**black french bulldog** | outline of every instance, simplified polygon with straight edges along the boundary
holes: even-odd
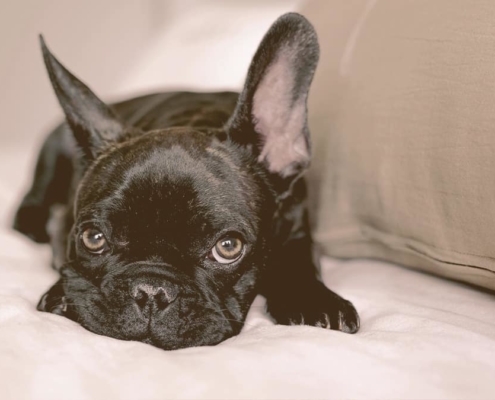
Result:
[[[253,58],[242,93],[201,93],[181,92],[152,94],[107,106],[84,84],[63,67],[50,52],[41,38],[43,56],[53,88],[65,113],[66,121],[53,131],[45,141],[37,163],[33,184],[16,213],[14,228],[36,241],[52,244],[55,266],[62,278],[39,300],[38,309],[68,317],[93,332],[121,339],[142,341],[164,349],[216,344],[238,333],[255,296],[259,293],[266,297],[268,312],[278,324],[303,324],[354,333],[359,329],[359,316],[352,304],[326,288],[318,278],[305,202],[306,190],[302,175],[310,162],[310,143],[307,122],[307,96],[319,56],[317,37],[312,25],[301,15],[290,13],[279,18],[266,34]]]

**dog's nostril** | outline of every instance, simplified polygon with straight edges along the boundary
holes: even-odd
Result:
[[[155,300],[156,304],[159,309],[163,309],[167,307],[170,303],[170,301],[164,289],[162,288],[161,287],[155,296]]]
[[[143,290],[140,289],[136,290],[134,295],[133,296],[135,301],[138,305],[141,309],[142,308],[147,304],[148,300],[148,294]]]
[[[145,284],[140,284],[136,286],[132,292],[132,296],[139,307],[143,309],[149,304],[151,306],[155,305],[157,309],[162,310],[166,308],[175,298],[175,296],[172,297],[166,290],[166,289],[160,286],[156,286]]]

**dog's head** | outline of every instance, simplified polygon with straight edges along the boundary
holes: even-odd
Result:
[[[69,125],[82,152],[83,174],[74,199],[74,224],[68,240],[68,263],[61,269],[62,278],[41,300],[39,309],[64,315],[75,320],[93,332],[122,339],[148,342],[165,349],[215,344],[239,332],[264,272],[270,262],[273,253],[287,237],[292,226],[291,216],[281,213],[281,203],[290,196],[292,185],[309,163],[310,149],[307,122],[306,100],[318,57],[318,43],[312,26],[299,14],[286,14],[277,20],[265,36],[251,63],[245,85],[233,114],[224,127],[217,129],[180,127],[142,133],[125,125],[114,112],[59,63],[42,42],[43,53],[50,78]]]

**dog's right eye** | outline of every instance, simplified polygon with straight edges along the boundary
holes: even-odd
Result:
[[[94,228],[90,228],[85,230],[82,234],[82,240],[83,244],[89,252],[97,254],[101,254],[105,250],[107,243],[106,239],[102,232]]]
[[[244,244],[241,239],[233,235],[227,235],[218,241],[208,254],[208,258],[221,264],[230,264],[240,259],[243,254],[244,250]]]

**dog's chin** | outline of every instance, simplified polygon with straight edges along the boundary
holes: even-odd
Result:
[[[90,293],[67,294],[59,280],[41,299],[38,305],[38,310],[66,317],[78,323],[86,329],[97,334],[122,340],[143,342],[165,350],[172,350],[191,347],[215,345],[239,333],[242,328],[243,324],[225,315],[221,306],[207,308],[184,301],[179,302],[164,315],[143,318],[132,305],[124,305],[118,310],[106,306],[103,298]]]
[[[184,332],[184,337],[170,336],[165,332],[155,331],[141,338],[132,339],[123,339],[126,340],[134,340],[155,346],[164,350],[176,350],[186,348],[204,346],[213,346],[218,344],[239,333],[240,330],[228,329],[221,325],[215,325],[213,324],[205,326],[198,326],[188,331]]]
[[[197,319],[191,318],[181,321],[174,318],[167,318],[154,322],[143,322],[138,319],[135,321],[128,321],[125,326],[120,325],[117,329],[111,324],[94,324],[95,316],[73,310],[68,305],[66,316],[78,322],[86,329],[98,334],[122,340],[143,342],[165,350],[173,350],[192,347],[215,345],[240,332],[240,323],[237,328],[232,326],[225,318],[209,315]],[[103,314],[100,319],[108,319]]]

